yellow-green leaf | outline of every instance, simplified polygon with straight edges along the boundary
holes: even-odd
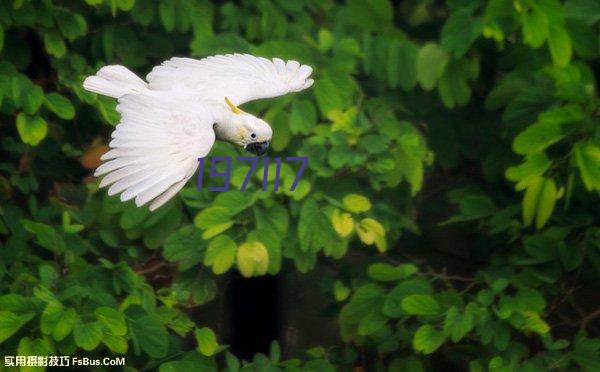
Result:
[[[537,177],[530,183],[525,193],[522,203],[522,209],[523,219],[525,226],[529,226],[533,221],[537,209],[537,205],[539,198],[540,192],[542,188],[544,180],[540,177]]]
[[[333,213],[331,218],[332,224],[335,230],[341,237],[345,237],[351,234],[354,228],[354,220],[351,214],[345,212],[341,212],[338,208]]]
[[[125,323],[125,319],[122,313],[115,309],[108,307],[98,307],[94,312],[98,320],[113,334],[117,336],[124,336],[127,332],[127,328]]]
[[[75,110],[73,104],[67,98],[60,94],[56,93],[51,93],[45,96],[45,106],[49,109],[59,117],[63,119],[72,119],[75,115]]]
[[[237,249],[235,242],[227,235],[221,235],[212,240],[211,241],[207,249],[204,259],[204,265],[212,266],[214,274],[222,274],[229,270],[229,269],[233,264],[235,260]]]
[[[433,296],[429,295],[413,294],[415,295],[410,295],[403,299],[401,303],[402,308],[407,314],[412,315],[437,315],[440,311],[440,306],[437,300]]]
[[[541,335],[547,334],[550,330],[550,328],[546,321],[541,318],[537,313],[531,312],[527,312],[525,320],[525,328]]]
[[[423,353],[424,354],[431,354],[440,347],[443,342],[444,342],[445,338],[442,332],[438,331],[429,324],[425,324],[420,327],[416,332],[413,338],[412,344],[414,349]]]
[[[365,244],[370,245],[375,244],[377,248],[380,252],[384,252],[387,248],[387,243],[385,239],[385,230],[381,224],[378,221],[371,218],[365,218],[356,225],[356,230],[360,238]]]
[[[76,345],[87,351],[90,351],[96,348],[101,341],[103,336],[102,329],[99,323],[97,322],[84,323],[80,322],[75,327],[73,332]]]
[[[536,223],[536,228],[540,228],[544,226],[549,219],[551,215],[555,205],[557,197],[557,188],[555,183],[552,179],[548,179],[540,177],[536,177],[530,181],[524,196],[522,203],[522,207],[523,219],[525,226],[530,226],[535,217]]]
[[[0,343],[7,339],[20,329],[21,327],[34,317],[35,313],[28,313],[24,315],[17,315],[12,312],[8,311],[0,311]]]
[[[578,143],[574,148],[575,161],[579,170],[581,178],[586,189],[590,191],[594,189],[600,190],[600,148],[590,141],[591,142]]]
[[[206,327],[195,330],[195,337],[198,345],[197,350],[202,354],[206,356],[211,356],[218,351],[219,347],[215,333],[209,328]]]
[[[260,242],[254,241],[252,242],[247,242],[239,246],[237,253],[237,265],[240,272],[243,276],[248,277],[256,275],[263,275],[267,272],[269,259],[268,252],[265,246]]]
[[[555,182],[551,179],[546,179],[541,190],[537,209],[536,220],[536,228],[539,229],[543,227],[551,216],[554,209],[557,198],[557,190]]]
[[[571,39],[569,35],[563,26],[559,25],[551,25],[548,39],[548,43],[552,58],[555,65],[561,67],[568,65],[571,59],[572,51],[572,44]]]
[[[345,208],[352,212],[357,213],[363,212],[367,211],[371,209],[371,203],[368,198],[358,194],[347,194],[343,199],[343,204]]]
[[[546,16],[543,12],[536,10],[523,13],[523,17],[522,21],[523,27],[523,38],[525,43],[530,45],[535,48],[542,46],[549,33],[549,22]]]
[[[449,58],[448,53],[445,51],[438,45],[434,43],[426,43],[420,50],[417,57],[417,65],[416,69],[417,79],[422,88],[427,91],[434,89],[440,77]]]
[[[16,122],[17,130],[23,142],[30,145],[35,146],[37,145],[46,137],[48,128],[45,120],[39,116],[28,116],[24,113],[20,113],[17,117]]]

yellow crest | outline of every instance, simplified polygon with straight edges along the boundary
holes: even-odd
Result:
[[[244,112],[240,109],[229,100],[228,97],[225,97],[225,101],[226,103],[232,111],[232,112],[236,114],[240,114]]]

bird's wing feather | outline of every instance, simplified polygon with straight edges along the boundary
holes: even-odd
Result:
[[[313,84],[313,80],[309,78],[312,72],[311,67],[292,60],[285,62],[277,57],[271,60],[246,54],[230,54],[213,56],[198,60],[189,58],[173,58],[156,67],[146,76],[151,90],[185,89],[193,92],[197,97],[208,100],[223,102],[223,97],[227,97],[236,105],[258,99],[276,97],[292,92],[300,91],[309,87]]]
[[[189,98],[180,96],[170,92],[148,92],[141,94],[129,94],[120,98],[117,109],[121,114],[121,120],[112,135],[111,148],[101,159],[106,161],[96,169],[95,176],[103,176],[100,187],[109,186],[109,195],[121,193],[121,200],[125,201],[134,198],[137,205],[141,206],[151,201],[150,210],[154,210],[164,204],[180,190],[194,173],[198,165],[198,158],[203,157],[209,152],[215,140],[215,136],[212,125],[214,121],[210,109],[196,101],[190,102]]]

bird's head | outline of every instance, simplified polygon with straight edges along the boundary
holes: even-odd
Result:
[[[217,134],[219,138],[228,141],[244,148],[250,152],[257,155],[262,155],[267,152],[272,136],[272,128],[263,120],[245,112],[238,108],[227,98],[224,99],[231,110],[231,115],[228,115],[227,122],[220,126],[225,127],[220,129]]]

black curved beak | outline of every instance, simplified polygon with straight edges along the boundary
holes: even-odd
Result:
[[[269,147],[269,141],[264,141],[266,142],[251,143],[246,146],[246,150],[254,154],[259,156],[263,155],[268,151]]]

